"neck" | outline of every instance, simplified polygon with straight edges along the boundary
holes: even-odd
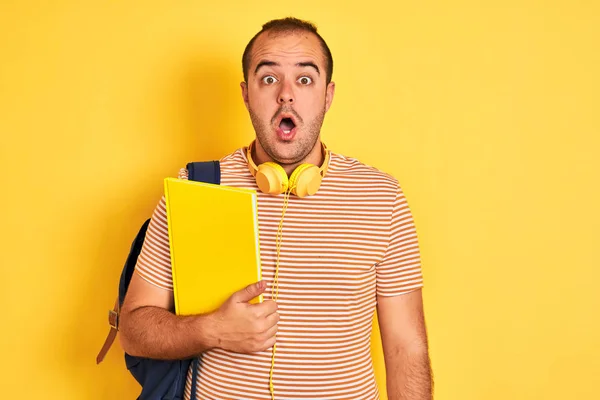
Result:
[[[300,165],[306,163],[312,164],[320,167],[324,161],[324,155],[322,149],[322,145],[320,140],[318,140],[313,148],[305,158],[293,164],[281,164],[269,156],[256,139],[252,148],[251,156],[257,166],[265,162],[274,162],[281,165],[289,177],[294,170]]]

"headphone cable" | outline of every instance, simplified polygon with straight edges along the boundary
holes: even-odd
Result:
[[[273,291],[272,298],[276,303],[278,299],[279,289],[278,278],[280,253],[283,230],[284,217],[288,207],[290,194],[294,188],[290,187],[284,194],[282,213],[278,228],[276,239],[276,258],[275,273],[273,283]],[[275,357],[277,344],[275,342],[272,349],[271,365],[269,379],[269,387],[271,396],[271,400],[275,400],[274,389],[273,376],[275,364]]]

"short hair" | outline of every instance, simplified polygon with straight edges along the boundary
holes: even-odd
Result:
[[[321,45],[326,62],[326,84],[330,83],[332,79],[333,69],[333,60],[331,52],[327,44],[318,32],[316,25],[310,22],[291,17],[272,20],[263,25],[261,30],[249,41],[244,51],[242,59],[242,64],[244,80],[247,82],[248,78],[248,72],[250,67],[252,47],[255,41],[260,34],[267,32],[271,32],[277,34],[286,34],[300,32],[309,32],[316,35]]]

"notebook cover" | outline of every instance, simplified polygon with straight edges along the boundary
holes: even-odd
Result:
[[[261,272],[257,209],[257,196],[254,190],[205,183],[172,178],[166,178],[164,183],[172,269],[176,315],[190,315],[207,313],[215,310],[235,292],[261,279]],[[261,296],[251,301],[255,303],[263,300]]]

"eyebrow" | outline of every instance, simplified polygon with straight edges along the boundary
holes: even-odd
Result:
[[[311,67],[315,69],[318,75],[319,74],[320,76],[320,71],[318,67],[315,63],[308,61],[310,62],[301,62],[296,64],[297,66],[304,67]]]
[[[259,62],[255,69],[255,75],[261,67],[266,66],[280,66],[280,64],[276,62],[272,61],[264,60]],[[320,71],[318,67],[315,63],[309,61],[307,62],[302,62],[296,63],[296,66],[301,67],[311,67],[315,69],[318,75],[319,74],[320,76]]]

